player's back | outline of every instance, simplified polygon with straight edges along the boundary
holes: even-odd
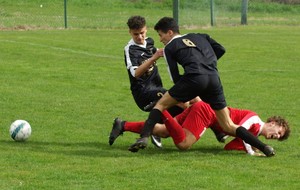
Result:
[[[216,73],[217,58],[212,47],[206,37],[209,35],[204,34],[200,34],[190,33],[174,39],[165,47],[166,56],[173,56],[177,63],[179,63],[184,69],[186,73],[209,74]]]

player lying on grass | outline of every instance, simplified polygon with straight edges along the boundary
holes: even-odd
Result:
[[[204,133],[206,129],[215,126],[221,131],[222,131],[214,112],[208,104],[202,101],[200,101],[195,103],[184,111],[184,112],[173,118],[167,111],[163,111],[163,118],[164,124],[156,124],[152,133],[163,138],[171,137],[173,140],[176,147],[181,150],[186,150],[192,147],[192,145],[198,141]],[[280,141],[287,139],[290,133],[290,129],[287,121],[279,116],[275,116],[268,118],[266,122],[263,122],[255,112],[248,110],[243,110],[229,107],[230,115],[231,119],[236,123],[245,128],[251,133],[256,136],[263,136],[267,139],[277,139]],[[142,130],[145,122],[129,122],[123,121],[118,118],[115,121],[111,132],[110,139],[114,141],[120,135],[127,131],[138,133]],[[258,156],[264,156],[241,139],[237,137],[225,145],[224,150],[245,150],[248,154]]]

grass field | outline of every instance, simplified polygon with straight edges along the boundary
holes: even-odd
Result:
[[[293,130],[290,139],[285,142],[268,142],[277,150],[277,156],[270,158],[260,158],[248,156],[242,152],[227,152],[222,150],[223,145],[217,142],[210,131],[188,152],[180,152],[174,146],[171,139],[163,140],[164,148],[160,151],[151,145],[146,149],[135,154],[127,151],[128,146],[135,141],[136,134],[126,133],[116,141],[112,147],[108,146],[108,137],[113,119],[118,116],[128,120],[144,120],[148,115],[139,110],[131,97],[128,78],[123,61],[123,47],[129,39],[127,30],[54,30],[0,31],[0,93],[0,153],[0,189],[234,189],[300,189],[299,174],[299,130],[297,126],[299,122],[299,71],[300,26],[249,26],[245,27],[230,27],[206,29],[200,31],[208,33],[227,48],[227,52],[219,63],[219,68],[229,106],[255,110],[264,119],[271,115],[284,115],[289,121]],[[27,119],[32,126],[33,134],[26,143],[18,143],[11,140],[8,131],[11,122],[17,119]],[[164,83],[167,88],[172,85],[162,59],[158,63]],[[157,47],[162,47],[155,32],[149,29],[149,35],[155,37]]]
[[[292,131],[290,138],[285,142],[267,142],[274,147],[277,153],[275,157],[269,158],[251,157],[242,152],[223,150],[223,146],[214,139],[212,132],[208,130],[201,140],[189,151],[183,152],[177,150],[170,139],[163,140],[164,149],[156,149],[152,144],[146,149],[137,153],[131,153],[126,149],[138,138],[137,134],[126,133],[116,141],[113,146],[108,146],[108,137],[114,118],[118,116],[129,121],[145,120],[148,114],[140,111],[135,104],[129,89],[129,82],[123,59],[123,48],[129,39],[128,30],[123,26],[129,15],[144,12],[151,27],[162,15],[171,16],[171,10],[166,11],[166,7],[157,8],[159,0],[154,2],[153,7],[139,7],[149,0],[137,1],[127,0],[131,4],[124,12],[122,0],[100,1],[73,0],[70,14],[83,15],[78,19],[71,17],[70,24],[84,20],[89,29],[76,29],[60,30],[51,27],[37,30],[12,30],[16,16],[24,22],[36,23],[35,11],[40,10],[41,1],[16,1],[0,0],[0,27],[5,26],[0,33],[0,189],[7,190],[14,189],[54,190],[65,189],[171,189],[267,189],[299,189],[300,149],[299,151],[300,131],[297,125],[300,121],[299,117],[300,77],[299,55],[300,42],[299,5],[287,6],[275,4],[269,6],[251,1],[249,8],[249,26],[241,26],[229,24],[212,28],[203,26],[198,29],[182,30],[182,33],[191,32],[206,32],[226,47],[227,52],[219,62],[218,66],[229,106],[254,110],[264,119],[272,115],[282,115],[289,121]],[[24,119],[30,122],[33,131],[29,141],[22,143],[14,142],[9,135],[9,126],[15,119]],[[163,58],[157,62],[166,89],[172,86]],[[182,23],[192,21],[197,18],[198,10],[192,10],[187,13],[182,10]],[[95,18],[101,13],[114,21],[104,19],[104,25],[98,28]],[[155,39],[157,47],[162,47],[157,35],[150,27],[148,34]],[[193,6],[196,1],[182,0],[185,6]],[[15,10],[21,7],[27,11],[24,16]],[[45,10],[44,15],[53,14],[52,10]],[[26,9],[34,4],[38,4],[38,8]],[[234,10],[231,15],[239,15]],[[115,12],[120,11],[114,18]],[[93,2],[100,6],[95,7]]]

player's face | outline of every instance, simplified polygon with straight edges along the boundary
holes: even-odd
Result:
[[[136,44],[138,44],[142,45],[146,42],[145,41],[147,30],[146,26],[142,27],[144,28],[136,29],[130,29],[129,32],[132,37],[132,38]]]
[[[160,38],[160,42],[162,42],[165,46],[173,37],[173,32],[170,30],[166,33],[163,32],[159,30],[157,31]]]
[[[279,139],[281,137],[285,134],[285,128],[283,128],[283,127],[276,124],[277,123],[272,122],[268,127],[268,129],[266,135],[266,139]]]

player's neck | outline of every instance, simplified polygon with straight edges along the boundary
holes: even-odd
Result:
[[[264,123],[262,127],[262,129],[260,135],[264,136],[265,138],[267,136],[267,132],[269,125],[269,123]]]

